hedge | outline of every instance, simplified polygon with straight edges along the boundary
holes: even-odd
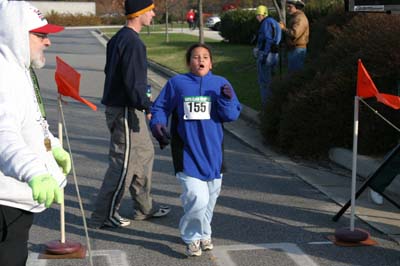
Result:
[[[325,48],[310,54],[304,70],[296,74],[272,82],[273,95],[265,108],[262,118],[262,132],[267,142],[271,144],[278,149],[288,154],[312,158],[326,157],[330,148],[337,146],[348,148],[352,148],[353,126],[353,104],[356,91],[357,60],[361,59],[381,93],[382,92],[399,95],[400,87],[400,52],[398,51],[400,31],[400,17],[395,15],[377,14],[351,14],[337,9],[320,24],[325,26],[326,33],[323,39],[312,31],[310,43],[322,43]],[[359,152],[370,155],[383,154],[396,144],[400,138],[400,133],[390,126],[371,111],[362,103],[360,108],[359,139]],[[366,101],[380,113],[399,127],[400,112],[379,103],[373,98]],[[337,25],[337,21],[344,21],[343,25]],[[333,24],[323,24],[328,22]]]

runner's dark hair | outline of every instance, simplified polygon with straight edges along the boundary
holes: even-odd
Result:
[[[186,64],[189,65],[190,63],[190,61],[193,50],[199,47],[201,47],[207,49],[209,53],[211,62],[212,62],[212,54],[211,49],[208,45],[199,43],[197,43],[192,45],[187,49],[185,57],[186,59]]]

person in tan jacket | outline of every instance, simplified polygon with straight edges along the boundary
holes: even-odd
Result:
[[[291,73],[302,69],[304,65],[304,61],[306,56],[307,50],[307,45],[309,41],[309,24],[308,20],[306,16],[302,10],[305,5],[303,1],[299,0],[287,0],[287,12],[290,16],[287,26],[282,22],[280,22],[281,28],[286,37],[286,42],[288,50],[288,72]]]

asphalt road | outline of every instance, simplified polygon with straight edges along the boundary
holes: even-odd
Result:
[[[95,266],[156,265],[215,265],[226,266],[237,265],[314,266],[373,265],[377,266],[400,265],[399,245],[380,233],[357,220],[356,225],[369,231],[378,245],[366,247],[340,247],[333,244],[326,237],[333,234],[336,228],[348,226],[349,222],[345,216],[337,224],[330,220],[339,207],[324,195],[279,165],[248,146],[239,139],[226,132],[225,139],[226,159],[229,172],[224,176],[222,192],[216,207],[212,226],[215,249],[198,258],[187,258],[177,229],[180,218],[183,212],[180,203],[180,187],[174,176],[169,148],[161,151],[154,141],[156,153],[153,180],[153,192],[155,200],[171,206],[172,212],[165,218],[134,222],[127,228],[107,230],[89,230],[93,261]],[[59,56],[81,73],[80,95],[98,105],[99,109],[96,113],[82,104],[66,98],[63,108],[80,190],[86,217],[90,217],[94,201],[107,166],[108,132],[105,125],[104,110],[100,103],[104,78],[103,70],[105,58],[105,48],[92,34],[90,29],[69,29],[51,38],[53,45],[47,52],[48,65],[38,73],[52,131],[56,133],[58,117],[57,108],[57,94],[54,81],[55,55]],[[36,258],[44,249],[43,243],[59,238],[59,210],[56,206],[36,216],[29,240],[30,256],[27,266],[40,265],[74,266],[89,265],[89,259],[60,259],[45,260]],[[65,190],[66,240],[86,244],[85,235],[73,178],[69,176],[69,183]],[[132,219],[132,203],[127,192],[122,203],[121,214]]]

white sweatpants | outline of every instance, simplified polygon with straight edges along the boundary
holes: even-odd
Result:
[[[182,240],[187,244],[189,244],[195,240],[206,239],[211,239],[211,223],[214,209],[216,202],[221,190],[222,178],[223,177],[209,181],[204,181],[187,175],[180,171],[176,176],[182,187],[181,201],[184,209],[184,214],[180,221],[179,227]]]

